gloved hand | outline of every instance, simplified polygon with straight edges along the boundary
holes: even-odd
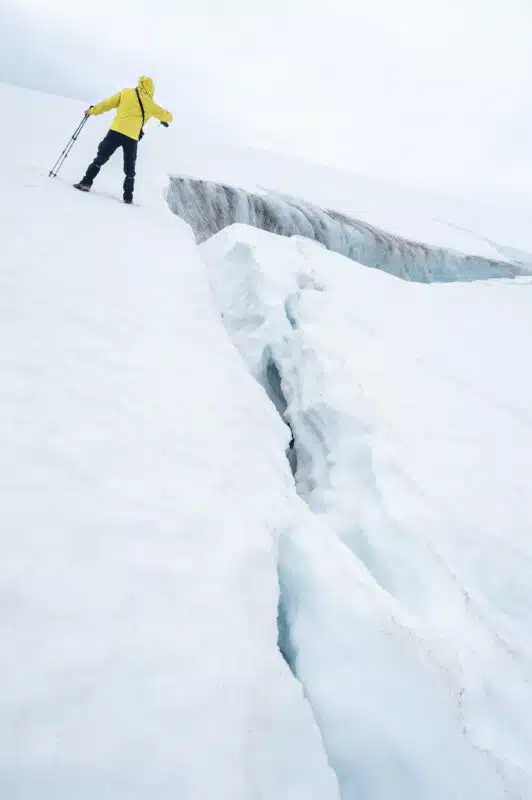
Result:
[[[161,124],[162,125],[167,128],[169,127],[169,123],[167,122],[162,121]]]
[[[93,107],[94,106],[90,106],[84,113],[84,116],[87,117],[90,115],[90,112]]]

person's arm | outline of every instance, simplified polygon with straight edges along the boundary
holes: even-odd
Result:
[[[152,115],[162,122],[167,124],[173,121],[173,114],[155,103],[153,100],[151,106],[151,111]]]
[[[110,97],[91,107],[86,113],[86,115],[100,115],[114,108],[117,108],[120,102],[121,96],[121,92],[118,93]]]

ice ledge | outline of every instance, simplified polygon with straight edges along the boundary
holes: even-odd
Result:
[[[233,186],[188,177],[172,176],[167,191],[167,201],[173,213],[185,220],[193,228],[199,244],[224,228],[236,223],[243,223],[262,230],[288,237],[303,236],[321,244],[329,250],[339,253],[366,266],[376,268],[412,281],[427,282],[468,281],[495,278],[509,278],[532,273],[530,266],[516,260],[493,260],[476,255],[469,255],[454,250],[422,244],[387,232],[368,223],[329,209],[323,209],[301,199],[285,195],[253,192]]]

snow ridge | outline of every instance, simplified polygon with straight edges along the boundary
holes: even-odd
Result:
[[[529,268],[519,261],[502,259],[498,261],[439,247],[433,247],[390,234],[368,223],[329,209],[323,209],[296,197],[270,192],[256,193],[232,186],[184,177],[172,176],[167,191],[167,200],[172,211],[191,225],[200,243],[231,224],[240,223],[288,237],[298,235],[314,240],[328,249],[370,267],[377,268],[403,278],[421,282],[472,280],[502,277],[512,277],[529,273]]]

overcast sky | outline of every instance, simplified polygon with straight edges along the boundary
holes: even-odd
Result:
[[[531,194],[532,176],[532,0],[366,0],[160,0],[0,0],[0,80],[95,102],[136,80],[139,74],[150,74],[156,81],[158,101],[175,112],[178,125],[206,130],[218,136],[391,180],[446,189],[465,188],[481,196],[487,188]]]

